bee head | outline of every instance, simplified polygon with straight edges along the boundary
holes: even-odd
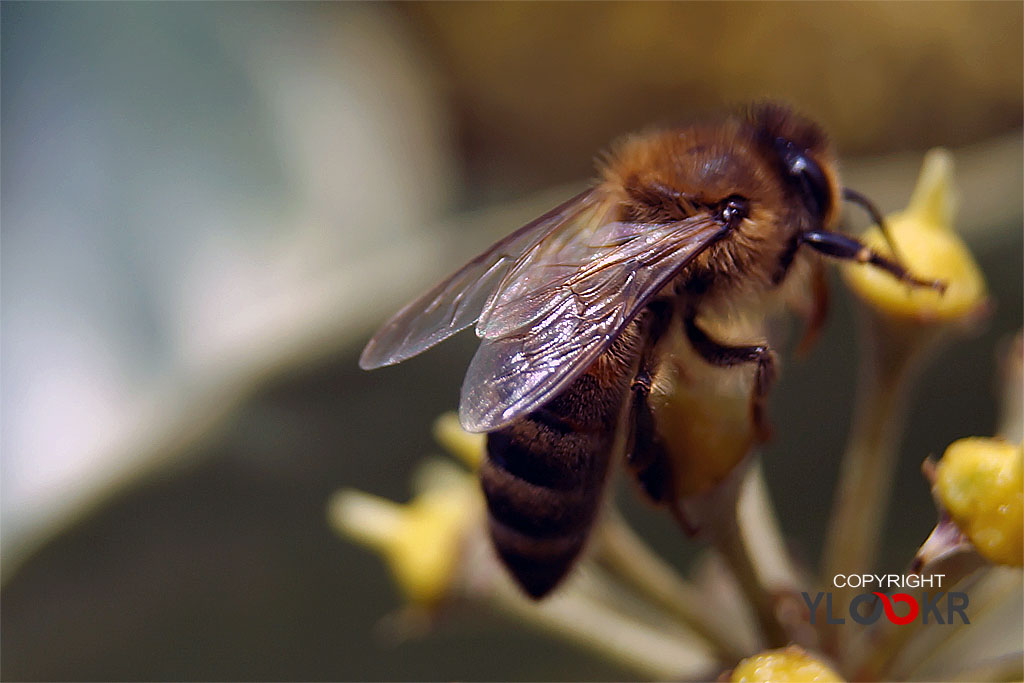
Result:
[[[788,188],[800,201],[817,225],[824,225],[828,223],[837,204],[838,186],[834,171],[834,163],[827,138],[821,128],[813,122],[795,114],[786,107],[773,103],[755,105],[748,114],[748,120],[754,128],[756,138],[764,151],[776,161],[777,167]]]

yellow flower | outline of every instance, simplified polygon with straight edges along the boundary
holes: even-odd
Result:
[[[732,672],[730,680],[734,683],[774,683],[797,682],[839,682],[844,681],[832,668],[822,661],[796,646],[791,646],[784,649],[766,651],[741,661]]]
[[[443,599],[449,591],[465,557],[465,542],[471,532],[482,524],[483,510],[479,487],[473,475],[444,460],[429,460],[421,464],[414,478],[414,488],[418,493],[408,504],[401,504],[364,492],[349,489],[336,492],[328,505],[329,520],[338,532],[381,553],[388,563],[398,586],[411,602],[429,606]],[[436,420],[434,427],[435,440],[475,471],[485,455],[485,435],[469,433],[462,429],[455,413],[445,413]]]
[[[893,480],[910,390],[918,374],[937,349],[988,311],[985,281],[968,249],[953,230],[955,207],[951,153],[937,148],[926,154],[918,181],[907,208],[885,219],[889,234],[898,253],[896,257],[915,279],[942,283],[945,289],[911,285],[880,269],[860,264],[847,264],[842,275],[862,303],[863,353],[858,376],[857,402],[825,548],[824,575],[871,570],[875,562],[893,488],[882,483]],[[893,258],[892,250],[877,225],[864,235],[863,242],[876,251]],[[839,603],[844,604],[854,597],[853,588],[839,589]],[[852,631],[840,631],[840,638],[847,638]],[[922,562],[933,556],[919,557]],[[933,542],[926,550],[935,550]]]
[[[1024,481],[1021,474],[1024,469],[1024,449],[1001,439],[981,438],[965,438],[951,444],[936,467],[934,489],[936,497],[981,555],[993,563],[1020,566],[1024,563]]]
[[[954,161],[947,150],[933,149],[926,155],[916,187],[906,210],[886,217],[887,226],[903,265],[916,277],[941,281],[946,284],[945,292],[923,287],[912,287],[879,269],[851,263],[844,268],[844,275],[851,288],[865,301],[891,316],[924,321],[956,320],[982,310],[986,301],[986,287],[984,279],[969,250],[953,230],[955,203],[952,174]],[[877,251],[891,257],[892,253],[881,231],[875,225],[862,236],[863,242]]]
[[[457,414],[453,412],[447,412],[438,417],[434,425],[434,437],[436,441],[465,464],[475,471],[479,469],[485,455],[485,449],[486,435],[481,433],[471,433],[464,430],[460,425]]]
[[[408,504],[401,504],[370,494],[350,489],[336,492],[329,503],[329,520],[340,533],[381,553],[387,562],[396,582],[408,600],[415,603],[429,606],[437,603],[448,594],[459,572],[466,538],[481,518],[481,501],[475,479],[465,471],[443,463],[436,463],[422,469],[418,477],[423,489]]]

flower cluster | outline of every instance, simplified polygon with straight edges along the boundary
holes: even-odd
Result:
[[[938,504],[946,512],[983,557],[992,563],[1020,567],[1024,562],[1024,448],[1019,444],[1013,444],[998,438],[965,438],[951,444],[934,470],[933,490]]]
[[[820,659],[809,654],[798,646],[790,646],[784,649],[763,652],[741,661],[732,672],[729,679],[731,683],[767,683],[775,681],[790,681],[836,683],[844,681],[831,667]]]
[[[412,500],[403,505],[350,489],[334,495],[328,514],[338,532],[382,554],[408,603],[432,617],[453,603],[489,604],[654,679],[712,679],[739,681],[812,681],[885,680],[955,676],[969,680],[1018,678],[1024,673],[1024,655],[1018,638],[1020,615],[1003,607],[1020,601],[1024,507],[1024,452],[1020,443],[1020,357],[1006,361],[1008,416],[998,438],[964,438],[950,445],[939,462],[926,461],[924,472],[932,487],[940,522],[908,566],[911,573],[946,577],[943,589],[967,596],[978,606],[971,619],[975,645],[956,646],[952,631],[921,620],[899,627],[899,619],[865,623],[849,618],[843,627],[809,614],[812,572],[794,561],[780,532],[756,456],[698,504],[713,548],[692,580],[684,577],[651,550],[612,507],[605,511],[594,532],[590,549],[571,579],[551,597],[537,604],[524,598],[505,575],[486,538],[486,508],[473,473],[485,456],[484,436],[464,433],[453,414],[439,418],[435,438],[465,466],[432,459],[420,467]],[[968,249],[952,229],[955,214],[951,155],[939,149],[929,153],[907,210],[887,217],[887,236],[876,226],[863,239],[873,248],[901,261],[918,277],[942,280],[945,291],[911,288],[878,269],[850,266],[843,274],[861,304],[864,340],[856,410],[825,545],[821,577],[872,572],[885,522],[910,386],[933,351],[988,311],[985,282]],[[832,610],[854,609],[859,597],[846,585],[829,598]],[[907,595],[875,593],[889,611],[892,603],[909,604]]]
[[[443,599],[460,571],[466,536],[482,502],[479,498],[476,483],[470,474],[442,462],[427,462],[421,468],[417,495],[408,503],[403,505],[355,490],[343,490],[336,493],[328,506],[330,518],[336,529],[353,540],[373,548],[385,558],[398,586],[409,600],[420,605],[435,605]]]
[[[908,286],[879,269],[850,266],[845,268],[844,275],[851,288],[876,311],[889,316],[930,323],[962,320],[975,314],[985,305],[986,297],[985,281],[969,250],[953,229],[956,205],[952,184],[953,159],[948,150],[934,149],[926,156],[918,183],[906,209],[886,217],[887,229],[899,253],[894,255],[888,241],[880,228],[876,225],[861,237],[865,244],[890,257],[895,256],[917,277],[935,279],[946,284],[943,290]]]

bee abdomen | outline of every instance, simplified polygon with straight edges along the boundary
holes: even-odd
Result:
[[[505,525],[492,516],[489,521],[489,528],[492,540],[503,562],[514,578],[527,594],[536,599],[542,598],[554,588],[567,573],[582,550],[586,539],[586,531],[550,538],[536,538]]]
[[[607,431],[567,431],[549,423],[558,415],[534,413],[508,427],[488,435],[488,456],[480,474],[489,512],[490,533],[499,556],[525,591],[536,599],[544,596],[566,575],[582,550],[600,505],[612,442]]]
[[[583,549],[601,505],[619,420],[642,340],[640,333],[641,315],[616,337],[608,350],[562,392],[533,412],[501,429],[487,434],[487,457],[479,473],[488,508],[490,533],[497,553],[524,591],[538,600],[549,592],[566,576]]]

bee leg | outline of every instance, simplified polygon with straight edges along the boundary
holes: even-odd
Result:
[[[880,254],[853,238],[837,233],[821,230],[813,230],[801,234],[801,244],[806,244],[820,253],[839,259],[872,265],[886,271],[898,279],[910,285],[935,289],[941,292],[945,291],[946,283],[936,280],[926,280],[917,278],[897,262]]]
[[[757,367],[751,403],[751,412],[758,438],[763,441],[770,437],[771,431],[765,417],[764,405],[767,394],[776,377],[776,364],[774,351],[767,345],[730,346],[719,343],[707,335],[697,324],[693,315],[684,317],[685,332],[692,346],[703,359],[715,366],[728,367],[746,363],[756,363]]]
[[[670,460],[657,435],[652,410],[647,400],[651,391],[652,379],[648,368],[641,368],[631,385],[631,416],[629,437],[627,443],[627,460],[641,488],[655,504],[666,505],[686,534],[692,537],[700,530],[685,514],[674,491]]]
[[[827,316],[829,305],[828,284],[824,267],[820,260],[814,260],[811,266],[811,290],[812,298],[811,305],[806,314],[806,328],[798,345],[797,352],[803,354],[809,352],[819,336]],[[800,235],[790,242],[782,253],[771,280],[773,285],[779,285],[789,272],[802,241]]]
[[[812,265],[811,276],[811,282],[812,304],[806,316],[806,327],[797,347],[797,353],[804,354],[809,352],[819,337],[824,325],[829,309],[829,294],[828,283],[824,266],[821,260],[816,259]]]
[[[641,369],[632,383],[631,417],[627,460],[644,492],[657,504],[665,503],[670,497],[669,485],[670,477],[666,455],[656,433],[653,414],[647,400],[651,390],[651,375],[647,369]]]
[[[653,351],[657,342],[669,326],[673,315],[671,307],[658,302],[648,306],[642,322],[646,335],[646,347],[639,360],[638,368],[630,387],[629,423],[626,444],[627,461],[640,487],[654,504],[667,506],[686,533],[692,537],[699,530],[686,516],[680,506],[674,488],[674,478],[671,468],[671,460],[658,435],[653,411],[648,401],[653,385],[653,374],[655,365]]]

